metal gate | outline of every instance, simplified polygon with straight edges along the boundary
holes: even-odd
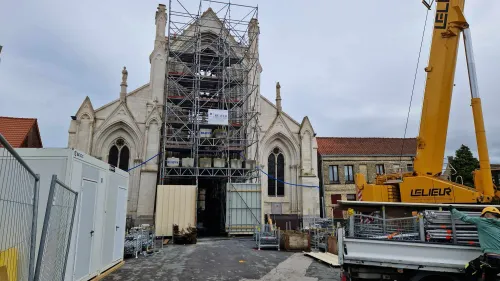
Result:
[[[261,221],[261,191],[260,184],[254,183],[227,183],[226,188],[226,231],[229,235],[236,234],[253,234],[256,225],[260,225]]]

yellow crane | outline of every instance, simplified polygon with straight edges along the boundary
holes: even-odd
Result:
[[[419,134],[417,141],[417,152],[414,161],[414,171],[408,172],[383,175],[378,175],[374,184],[368,184],[363,174],[358,173],[355,177],[355,183],[358,191],[362,192],[363,201],[422,203],[487,203],[500,196],[500,191],[496,190],[492,180],[481,102],[478,91],[478,87],[469,26],[463,13],[464,9],[464,0],[436,0],[436,9],[429,63],[425,69],[427,75]],[[457,183],[446,180],[440,177],[442,170],[446,141],[449,117],[457,58],[460,34],[463,34],[472,100],[471,101],[480,166],[474,173],[474,179],[475,189]],[[424,0],[424,4],[429,8],[429,4]]]

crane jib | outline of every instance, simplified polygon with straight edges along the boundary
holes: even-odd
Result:
[[[451,196],[452,188],[450,187],[449,187],[442,189],[438,188],[424,189],[412,189],[410,194],[412,197],[416,197],[435,196]]]
[[[449,4],[450,0],[437,0],[438,3],[445,3],[444,8],[438,6],[436,12],[435,23],[434,28],[437,29],[445,29],[447,25],[448,21]]]

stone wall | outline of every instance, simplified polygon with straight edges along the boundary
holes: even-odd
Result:
[[[354,183],[348,182],[345,181],[345,176],[344,165],[353,165],[353,176],[360,171],[360,166],[366,165],[366,174],[368,183],[374,183],[376,175],[376,165],[383,164],[385,172],[388,173],[392,172],[396,169],[398,165],[405,170],[407,170],[407,165],[412,165],[412,161],[411,157],[405,156],[402,157],[398,156],[320,156],[320,167],[322,171],[321,185],[324,189],[326,209],[326,212],[331,218],[332,214],[331,210],[332,206],[332,195],[340,194],[342,200],[351,200],[352,197],[356,197],[356,188]],[[338,167],[339,183],[331,183],[329,179],[329,166],[332,166],[337,165]],[[350,195],[351,198],[346,198]]]

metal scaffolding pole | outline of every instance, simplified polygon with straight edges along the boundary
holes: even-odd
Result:
[[[259,86],[260,67],[258,49],[258,8],[215,1],[200,0],[197,13],[192,13],[178,0],[170,0],[168,9],[167,38],[167,58],[164,100],[165,104],[162,130],[160,184],[198,184],[200,179],[216,179],[221,183],[260,183],[260,175],[257,165],[259,158],[259,119],[258,108],[260,95]]]

